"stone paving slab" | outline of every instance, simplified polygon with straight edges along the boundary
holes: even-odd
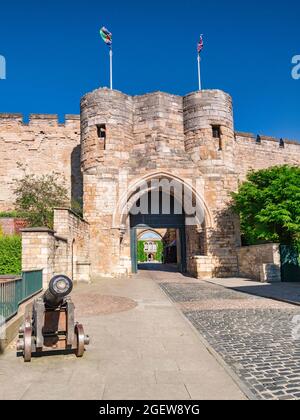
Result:
[[[91,337],[91,343],[83,359],[78,359],[74,356],[61,356],[33,359],[32,364],[26,364],[16,356],[15,349],[10,349],[0,357],[0,400],[54,400],[58,399],[69,400],[134,399],[139,400],[214,399],[224,399],[243,400],[247,399],[234,380],[209,352],[200,340],[197,332],[183,317],[154,280],[151,272],[142,272],[133,278],[101,279],[93,284],[76,287],[73,295],[75,303],[81,301],[83,295],[88,303],[95,302],[93,296],[109,296],[128,299],[136,303],[126,311],[107,314],[101,314],[98,307],[82,310],[79,304],[75,319],[82,322],[86,331]],[[113,299],[111,308],[112,312],[117,300]],[[173,273],[177,281],[183,276]],[[169,275],[167,273],[159,273],[159,278]]]
[[[191,295],[191,289],[189,285],[176,283],[160,284],[162,288],[178,306],[199,332],[247,387],[258,399],[300,399],[300,337],[294,337],[295,330],[294,317],[300,315],[300,309],[296,306],[259,297],[252,296],[202,281],[194,296]],[[197,302],[198,293],[202,293]]]
[[[161,284],[162,289],[170,296],[174,302],[196,302],[209,299],[228,299],[233,300],[237,299],[242,300],[250,299],[251,297],[238,293],[233,292],[217,286],[212,285],[208,288],[206,284],[197,282],[199,283],[193,284],[188,283],[184,284],[184,293],[182,293],[182,283],[171,283]]]
[[[300,282],[292,283],[278,283],[268,284],[244,279],[240,278],[233,278],[231,279],[213,279],[209,281],[211,283],[215,285],[220,285],[226,288],[249,294],[267,298],[275,299],[281,301],[294,304],[300,306]]]

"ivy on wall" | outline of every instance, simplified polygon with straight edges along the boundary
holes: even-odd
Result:
[[[147,255],[144,251],[144,247],[146,242],[149,242],[147,241],[138,241],[137,254],[138,262],[143,263],[147,262],[148,260]],[[162,242],[160,241],[161,242],[156,242],[157,246],[157,251],[155,254],[155,261],[160,262],[164,261],[163,260],[163,255],[164,247]]]
[[[138,241],[138,247],[137,254],[138,262],[142,263],[147,262],[147,256],[145,252],[144,251],[144,246],[145,242],[143,241]]]
[[[163,262],[163,255],[164,247],[162,242],[158,242],[157,244],[157,248],[156,259],[158,262]]]

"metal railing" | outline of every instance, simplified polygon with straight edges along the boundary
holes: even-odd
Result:
[[[0,317],[6,321],[7,321],[17,314],[19,306],[27,300],[42,291],[43,287],[43,273],[41,269],[36,271],[27,271],[22,273],[22,277],[14,279],[6,280],[0,280]]]

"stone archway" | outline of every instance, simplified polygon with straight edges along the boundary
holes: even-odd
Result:
[[[213,220],[212,215],[201,194],[192,184],[192,183],[165,172],[156,172],[141,178],[131,183],[127,191],[120,198],[117,209],[114,215],[113,220],[114,226],[120,230],[123,247],[120,251],[121,259],[123,254],[130,255],[132,271],[135,272],[135,267],[137,267],[137,263],[134,259],[134,254],[137,244],[137,240],[135,228],[155,229],[165,227],[172,227],[178,230],[178,234],[180,245],[180,259],[182,271],[191,271],[189,260],[194,255],[201,255],[202,250],[206,249],[205,243],[200,246],[200,235],[204,242],[206,229],[213,225]],[[183,212],[181,220],[175,218],[176,214],[158,215],[149,219],[149,215],[144,217],[136,217],[132,223],[131,211],[145,195],[155,193],[166,180],[171,186],[169,197],[173,197],[174,201],[181,203]],[[188,203],[193,210],[193,214],[185,210]],[[153,186],[153,181],[157,181],[157,184]],[[124,244],[127,249],[124,253]]]
[[[145,229],[141,229],[139,233],[138,231],[138,240],[142,238],[144,235],[149,234],[153,234],[155,237],[155,235],[161,239],[161,240],[163,239],[163,235],[161,233],[159,229],[155,229],[145,228],[147,229],[143,228]]]
[[[131,208],[143,195],[151,190],[150,184],[152,180],[166,180],[174,184],[183,188],[188,201],[196,204],[198,211],[197,225],[198,225],[200,229],[204,222],[207,229],[212,229],[214,225],[214,220],[211,212],[205,201],[203,192],[198,191],[197,184],[195,187],[190,179],[187,180],[179,177],[171,173],[163,171],[164,172],[154,172],[133,181],[119,199],[116,209],[113,216],[113,228],[121,229],[126,226]]]

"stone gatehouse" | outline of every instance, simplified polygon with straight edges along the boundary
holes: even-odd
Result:
[[[239,249],[241,245],[241,238],[238,219],[229,209],[230,193],[237,190],[239,184],[251,169],[259,169],[282,164],[300,165],[300,143],[286,139],[282,140],[235,131],[231,96],[219,90],[206,90],[181,97],[160,92],[132,97],[117,91],[99,89],[84,96],[81,101],[81,116],[67,115],[64,124],[60,123],[56,115],[32,115],[28,123],[24,123],[21,114],[0,114],[0,143],[1,149],[0,172],[0,210],[11,210],[14,202],[12,180],[22,174],[17,162],[27,166],[28,171],[41,174],[56,172],[67,182],[71,197],[83,199],[84,218],[74,230],[74,215],[65,215],[62,227],[58,216],[55,220],[55,232],[49,232],[54,254],[59,246],[55,246],[55,241],[65,241],[65,271],[74,275],[74,264],[80,266],[78,278],[82,280],[95,275],[114,276],[137,271],[136,251],[137,233],[141,229],[168,229],[176,232],[178,248],[178,264],[181,269],[199,278],[236,276],[239,272]],[[160,183],[171,182],[169,215],[151,211],[148,215],[132,214],[131,209],[138,206],[143,198],[148,197],[154,189],[153,180],[159,183],[157,190],[160,202],[164,199]],[[39,244],[32,230],[24,233],[24,244],[35,253],[39,252]],[[180,215],[174,210],[179,199],[190,201],[195,209],[195,214],[187,213],[184,204]],[[61,257],[53,255],[51,273],[61,270],[57,262]],[[25,251],[23,263],[26,267],[32,253]],[[35,233],[44,239],[44,248],[46,243],[45,231]],[[80,232],[80,246],[76,245],[76,232]],[[84,251],[76,255],[76,248]],[[180,196],[173,191],[181,191]],[[71,220],[69,227],[67,219]]]

